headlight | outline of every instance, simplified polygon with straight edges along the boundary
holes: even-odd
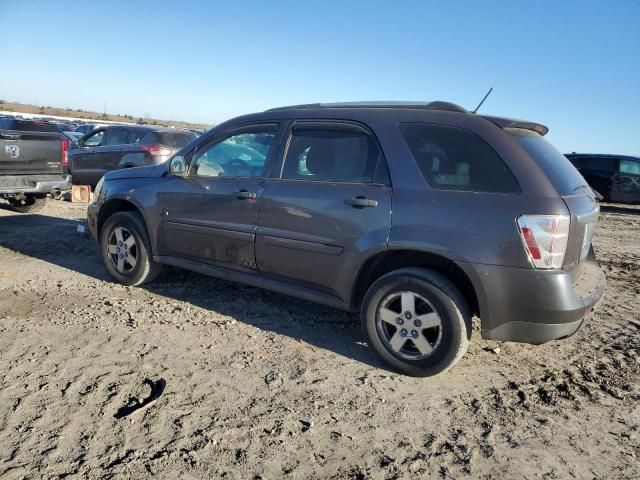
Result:
[[[102,188],[104,183],[104,177],[102,177],[97,184],[93,192],[93,203],[98,203],[99,199],[100,201],[100,196],[102,192]]]

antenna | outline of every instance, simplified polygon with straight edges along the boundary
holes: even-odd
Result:
[[[492,91],[493,90],[492,86],[487,93],[478,105],[472,112],[474,114],[476,113],[483,104]]]

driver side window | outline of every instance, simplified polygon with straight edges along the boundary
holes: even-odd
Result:
[[[86,138],[84,141],[83,145],[87,147],[96,147],[101,145],[104,137],[105,131],[101,130]]]
[[[258,177],[262,175],[267,157],[276,135],[274,131],[257,131],[249,133],[242,133],[228,137],[220,142],[209,146],[196,154],[193,165],[192,175],[206,177]]]

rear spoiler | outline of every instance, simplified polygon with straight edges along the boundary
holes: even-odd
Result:
[[[519,128],[534,131],[542,136],[547,135],[549,128],[541,124],[532,122],[508,118],[491,116],[482,115],[481,117],[487,120],[501,128]]]

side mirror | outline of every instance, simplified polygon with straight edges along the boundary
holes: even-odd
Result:
[[[183,156],[176,156],[171,159],[169,166],[169,172],[176,175],[184,175],[187,170],[186,162]]]
[[[84,141],[81,139],[79,139],[76,143],[75,141],[75,145],[77,148],[81,148],[84,147]]]

